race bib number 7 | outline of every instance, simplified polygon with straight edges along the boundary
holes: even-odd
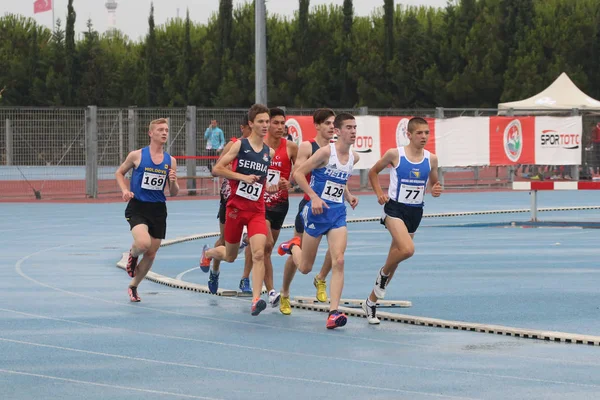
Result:
[[[142,180],[141,188],[148,190],[163,190],[166,177],[165,175],[157,174],[148,172],[144,172]]]
[[[267,182],[268,186],[273,185],[278,185],[278,184],[280,180],[280,172],[281,171],[277,170],[268,169],[267,176]]]
[[[345,187],[345,185],[330,181],[326,181],[323,191],[321,194],[321,199],[326,200],[337,203],[343,203],[343,198]]]
[[[236,195],[247,199],[252,201],[256,201],[260,198],[262,191],[263,185],[257,182],[253,184],[249,184],[243,181],[240,181],[236,191]]]
[[[399,196],[398,201],[405,204],[419,204],[423,203],[425,188],[424,186],[418,186],[402,184]]]

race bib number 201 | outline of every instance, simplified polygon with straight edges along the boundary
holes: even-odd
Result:
[[[166,177],[165,175],[157,174],[148,172],[144,172],[142,179],[141,188],[148,190],[163,190]]]
[[[236,195],[247,199],[252,201],[256,201],[261,197],[263,185],[257,182],[253,184],[249,184],[243,181],[240,181],[236,191]]]
[[[324,200],[326,200],[338,203],[343,203],[343,197],[344,193],[345,185],[330,181],[326,181],[323,191],[320,197]]]
[[[425,188],[424,186],[418,186],[402,184],[398,200],[399,202],[407,204],[419,204],[423,203]]]

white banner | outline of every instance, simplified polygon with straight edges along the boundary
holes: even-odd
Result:
[[[536,165],[577,165],[581,164],[582,154],[582,116],[575,116],[571,117],[535,117],[535,161]]]
[[[369,169],[379,160],[381,155],[380,148],[380,130],[379,117],[375,116],[356,116],[357,130],[357,134],[355,143],[352,149],[358,153],[360,157],[360,161],[355,167],[355,169]]]
[[[458,118],[436,119],[435,134],[435,152],[438,157],[440,167],[481,166],[490,165],[490,152],[489,117],[456,117]]]

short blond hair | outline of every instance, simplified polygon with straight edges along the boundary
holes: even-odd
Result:
[[[160,118],[150,122],[149,127],[149,131],[152,131],[153,126],[155,125],[164,124],[168,124],[168,119],[166,118]]]

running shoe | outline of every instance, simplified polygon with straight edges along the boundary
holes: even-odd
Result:
[[[133,257],[130,250],[127,264],[126,269],[127,274],[131,277],[135,277],[135,270],[137,266],[138,262],[138,257]]]
[[[280,244],[278,248],[278,254],[282,256],[286,254],[290,254],[291,256],[291,250],[294,245],[300,246],[301,241],[301,237],[295,236],[293,238],[287,241]]]
[[[335,311],[330,312],[326,324],[327,329],[332,329],[345,326],[347,321],[347,317],[346,315],[335,310]]]
[[[130,287],[129,285],[128,292],[130,299],[131,302],[140,302],[141,300],[137,292],[137,287],[131,286]]]
[[[212,294],[216,294],[218,290],[219,286],[219,273],[214,273],[211,269],[210,271],[208,285],[209,290]]]
[[[266,302],[262,299],[258,298],[253,301],[251,308],[251,315],[256,316],[260,314],[266,307]]]
[[[322,280],[318,279],[315,275],[314,281],[313,279],[313,284],[317,290],[316,295],[317,300],[320,302],[324,303],[328,301],[327,293],[326,289],[327,285],[326,280]]]
[[[206,253],[209,248],[208,245],[204,245],[203,248],[200,263],[200,267],[202,271],[206,273],[209,272],[211,259],[207,257],[206,258]]]

